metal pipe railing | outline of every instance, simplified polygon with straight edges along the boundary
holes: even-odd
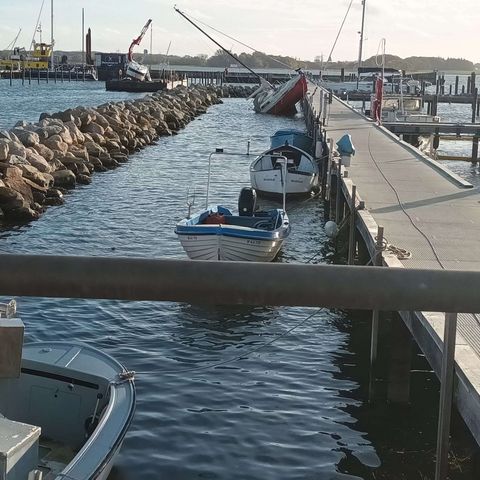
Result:
[[[411,310],[449,312],[480,312],[480,272],[383,268],[377,267],[237,262],[219,262],[159,259],[15,255],[0,255],[0,296],[25,296],[170,301],[197,303],[266,305],[321,306],[335,308],[391,310]]]

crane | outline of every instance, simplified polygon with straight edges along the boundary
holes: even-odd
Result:
[[[140,45],[141,42],[150,25],[152,21],[153,20],[149,19],[143,28],[139,36],[133,40],[129,48],[128,53],[128,61],[131,62],[133,61],[133,50],[134,46],[139,45]]]

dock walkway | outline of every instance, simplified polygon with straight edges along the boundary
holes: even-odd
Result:
[[[411,252],[411,258],[399,261],[394,255],[384,255],[384,264],[393,267],[436,269],[480,270],[480,201],[479,190],[401,140],[385,128],[377,125],[335,97],[330,105],[325,127],[328,136],[336,142],[345,132],[350,134],[356,150],[350,166],[346,167],[348,174],[342,180],[342,189],[348,202],[354,183],[358,194],[366,208],[357,212],[356,225],[372,256],[378,224],[384,227],[384,234],[390,244]],[[480,445],[480,315],[460,314],[458,318],[458,327],[456,345],[456,373],[458,381],[455,394],[457,407]],[[438,376],[441,369],[441,357],[444,321],[444,314],[421,312],[399,312]],[[319,108],[322,91],[310,85],[310,93],[313,107]]]

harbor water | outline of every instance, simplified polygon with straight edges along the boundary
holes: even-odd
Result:
[[[400,409],[385,405],[371,405],[367,402],[369,338],[369,314],[307,308],[206,306],[170,303],[19,298],[19,313],[26,326],[26,341],[67,340],[85,342],[107,352],[136,372],[137,410],[112,474],[111,479],[260,479],[265,480],[316,479],[396,479],[433,478],[435,438],[438,407],[438,382],[420,353],[416,352],[412,377],[412,403]],[[213,157],[210,199],[235,208],[240,188],[248,184],[248,167],[254,157],[245,155],[248,140],[253,153],[267,149],[270,135],[279,128],[304,128],[302,117],[284,118],[256,115],[245,99],[227,99],[190,123],[176,136],[161,138],[156,145],[145,148],[116,170],[94,175],[92,184],[70,191],[63,206],[50,207],[38,221],[22,226],[0,230],[1,253],[102,256],[132,256],[150,258],[186,258],[174,232],[175,223],[187,213],[187,196],[196,203],[192,210],[203,208],[209,152],[219,147],[242,155]],[[69,83],[10,87],[7,80],[0,82],[0,128],[9,128],[18,120],[37,120],[41,112],[135,97],[131,94],[105,92],[103,83]],[[323,206],[317,199],[288,203],[292,232],[279,257],[279,262],[320,263],[341,261],[341,254],[327,240],[323,230]],[[454,417],[453,446],[457,456],[451,479],[473,479],[469,464],[472,444],[463,422]],[[473,175],[467,163],[464,174]]]

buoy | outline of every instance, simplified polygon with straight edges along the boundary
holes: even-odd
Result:
[[[328,221],[325,225],[324,229],[326,234],[328,238],[332,239],[336,238],[336,237],[338,233],[338,229],[337,224],[333,221]]]

